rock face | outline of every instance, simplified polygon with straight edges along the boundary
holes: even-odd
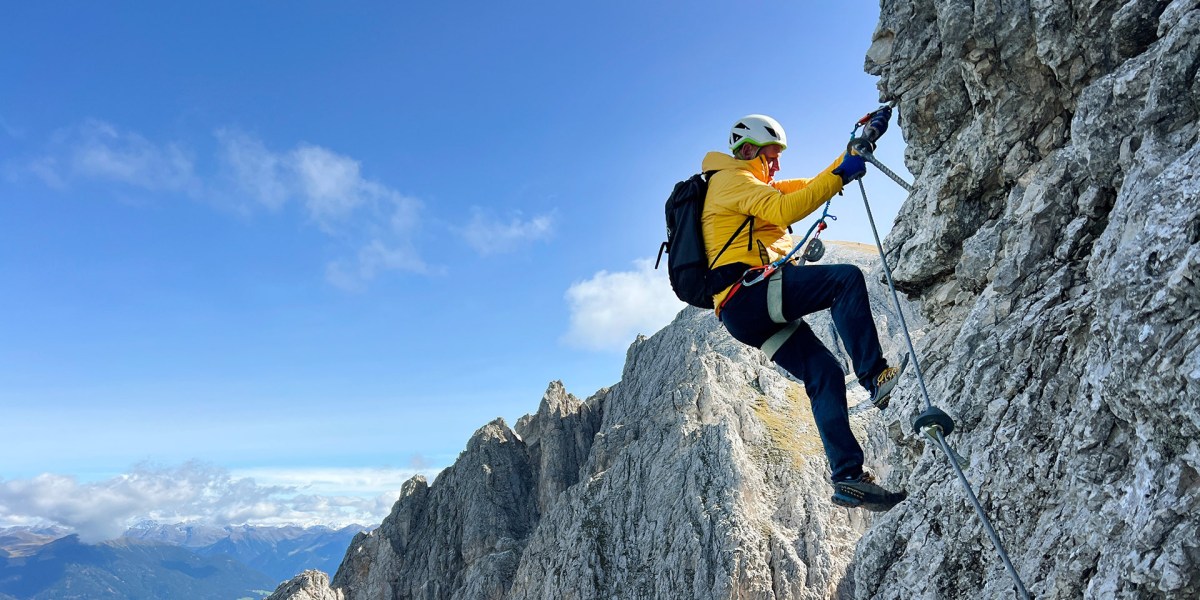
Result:
[[[582,401],[567,393],[560,383],[551,383],[536,414],[521,418],[512,430],[498,419],[477,431],[458,460],[430,485],[419,477],[408,482],[392,512],[374,532],[356,537],[331,585],[348,600],[517,598],[760,598],[815,599],[847,595],[845,575],[855,544],[869,524],[867,515],[834,507],[829,501],[828,469],[802,386],[776,369],[762,354],[731,339],[709,311],[687,309],[663,331],[632,344],[621,382]],[[887,349],[898,349],[894,313],[881,302],[887,294],[876,273],[868,275]],[[826,261],[857,263],[869,268],[878,259],[869,246],[832,244]],[[810,317],[809,323],[839,355],[827,313]],[[879,413],[873,409],[852,417],[861,440]],[[877,460],[867,465],[885,477],[890,467]],[[853,384],[851,403],[866,400],[866,394]],[[868,448],[868,461],[881,451]]]
[[[919,299],[932,324],[919,346],[934,401],[958,419],[959,430],[951,438],[971,458],[968,472],[1033,597],[1040,598],[1196,598],[1200,590],[1200,336],[1195,333],[1200,312],[1200,78],[1200,1],[1174,2],[886,0],[867,63],[886,99],[897,98],[916,192],[906,201],[890,239],[898,257],[897,282]],[[908,435],[906,417],[922,408],[914,386],[907,386],[879,430],[892,438],[891,466],[915,497],[872,527],[857,549],[853,577],[858,598],[1012,598],[1012,585],[941,456]]]
[[[280,585],[278,589],[264,600],[345,600],[341,590],[330,589],[328,576],[324,572],[313,570],[307,570],[288,581]]]

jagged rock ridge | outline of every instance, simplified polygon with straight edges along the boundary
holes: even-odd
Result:
[[[330,589],[328,575],[320,571],[314,570],[307,570],[280,585],[277,590],[264,600],[344,600],[344,596],[340,590]]]
[[[457,462],[430,484],[418,477],[407,483],[391,514],[376,531],[356,537],[331,585],[348,600],[418,598],[820,598],[846,594],[844,576],[856,542],[868,525],[867,517],[829,504],[828,469],[802,387],[774,367],[761,353],[730,339],[710,312],[688,309],[663,331],[632,344],[621,381],[581,402],[556,383],[550,385],[536,414],[522,418],[511,430],[499,419],[478,430]],[[891,310],[879,301],[887,294],[876,273],[869,277],[890,354],[898,347]],[[878,260],[868,246],[831,244],[829,260],[870,266]],[[810,318],[813,330],[827,337],[832,330],[827,314]],[[873,409],[853,418],[860,436],[878,413]],[[866,400],[855,383],[851,402]],[[886,474],[886,464],[873,465]]]

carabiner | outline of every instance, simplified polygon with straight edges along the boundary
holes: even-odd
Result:
[[[743,287],[748,287],[756,284],[768,278],[777,270],[777,266],[773,263],[763,266],[760,272],[757,276],[750,280],[743,279],[742,284]],[[752,271],[758,269],[751,269],[746,272]]]

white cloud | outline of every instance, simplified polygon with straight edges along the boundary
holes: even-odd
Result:
[[[360,248],[356,259],[333,261],[328,264],[326,270],[327,281],[336,286],[348,291],[360,291],[381,272],[393,270],[416,272],[420,273],[429,271],[427,266],[413,247],[407,243],[391,246],[379,240],[373,240]]]
[[[342,256],[328,261],[326,271],[328,281],[344,289],[360,289],[385,272],[400,271],[422,273],[434,272],[421,256],[415,236],[421,232],[422,203],[364,175],[360,161],[315,144],[300,144],[288,150],[274,151],[253,135],[231,129],[215,130],[217,171],[201,179],[196,173],[191,155],[177,143],[157,144],[138,134],[98,120],[90,120],[76,128],[59,132],[49,145],[49,152],[18,167],[55,189],[66,189],[79,180],[115,182],[154,192],[184,194],[247,214],[263,209],[276,213],[293,206],[344,249]],[[497,247],[511,245],[516,239],[545,237],[549,229],[549,218],[541,217],[526,222],[518,219],[499,224],[492,233]]]
[[[251,196],[255,201],[272,210],[278,210],[283,206],[289,195],[288,187],[284,179],[284,160],[278,155],[268,150],[260,140],[240,132],[222,129],[215,133],[221,147],[219,155],[222,162],[229,170],[235,185],[238,190]]]
[[[278,210],[291,200],[302,204],[310,218],[324,231],[354,248],[353,255],[330,261],[326,267],[326,278],[332,285],[357,292],[384,271],[427,273],[430,269],[417,250],[413,238],[421,219],[421,203],[362,175],[360,162],[316,145],[304,144],[285,152],[271,152],[260,140],[244,133],[222,129],[216,133],[221,146],[220,157],[235,187],[269,209]]]
[[[432,469],[427,466],[411,467],[401,469],[366,467],[342,468],[254,468],[233,470],[232,476],[252,479],[260,485],[289,487],[310,494],[325,496],[374,497],[382,492],[394,490],[397,496],[403,483],[416,474],[422,474],[432,479],[440,469]]]
[[[671,289],[665,269],[655,270],[650,259],[635,260],[635,270],[612,273],[602,270],[589,279],[572,285],[565,294],[570,310],[570,327],[563,340],[576,347],[595,350],[624,350],[639,333],[650,335],[670,322],[686,304],[678,300]]]
[[[45,474],[26,480],[0,480],[0,526],[36,523],[55,523],[77,532],[86,542],[115,538],[136,520],[151,519],[161,522],[202,522],[220,526],[243,524],[276,525],[290,523],[306,525],[325,524],[333,525],[378,523],[390,510],[404,481],[419,473],[432,479],[437,469],[253,469],[232,474],[224,469],[193,461],[176,467],[136,466],[129,472],[104,481],[84,483],[65,475]]]
[[[199,192],[199,180],[195,177],[193,160],[182,147],[174,143],[156,144],[136,133],[123,131],[112,125],[99,120],[88,120],[76,129],[58,132],[53,155],[35,159],[30,165],[30,170],[53,187],[63,187],[70,181],[82,178],[112,181],[155,192],[166,191],[194,194]]]
[[[360,161],[319,146],[304,143],[287,152],[272,152],[258,139],[245,133],[223,128],[215,133],[220,145],[219,157],[235,187],[240,192],[250,194],[255,201],[275,211],[292,199],[299,201],[313,221],[329,232],[351,227],[367,218],[376,224],[387,223],[392,231],[408,230],[418,221],[419,203],[377,182],[362,177]]]
[[[381,185],[362,179],[360,172],[360,165],[357,161],[317,146],[303,145],[288,154],[289,162],[295,173],[310,216],[319,223],[328,226],[345,217],[366,201],[387,196],[390,192]]]
[[[513,251],[523,244],[549,239],[553,232],[553,216],[548,214],[535,216],[524,220],[519,212],[506,219],[499,218],[476,206],[472,211],[472,217],[465,230],[466,241],[482,255],[498,254]]]

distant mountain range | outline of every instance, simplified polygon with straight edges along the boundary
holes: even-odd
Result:
[[[35,600],[102,599],[143,600],[185,598],[203,600],[259,599],[269,594],[282,581],[307,568],[335,572],[354,534],[369,528],[354,526],[337,529],[325,527],[259,527],[255,526],[217,527],[183,524],[166,525],[148,522],[132,527],[121,539],[88,545],[61,528],[0,528],[0,600]]]
[[[166,525],[149,522],[130,528],[125,534],[126,538],[185,547],[202,556],[229,555],[244,564],[262,572],[278,581],[283,581],[304,570],[315,569],[331,574],[336,571],[354,535],[373,528],[356,525],[335,529],[323,526],[306,527],[292,526],[275,527],[253,526],[232,526],[220,528],[210,526],[182,524]]]
[[[23,556],[33,553],[38,548],[57,539],[67,536],[70,532],[64,529],[55,527],[26,528],[21,527],[0,529],[0,557]]]
[[[117,600],[182,598],[224,600],[247,598],[258,599],[279,584],[275,579],[249,567],[226,555],[202,556],[182,547],[123,538],[95,545],[81,543],[76,535],[69,535],[38,547],[34,552],[26,556],[0,558],[0,592],[20,600]]]

